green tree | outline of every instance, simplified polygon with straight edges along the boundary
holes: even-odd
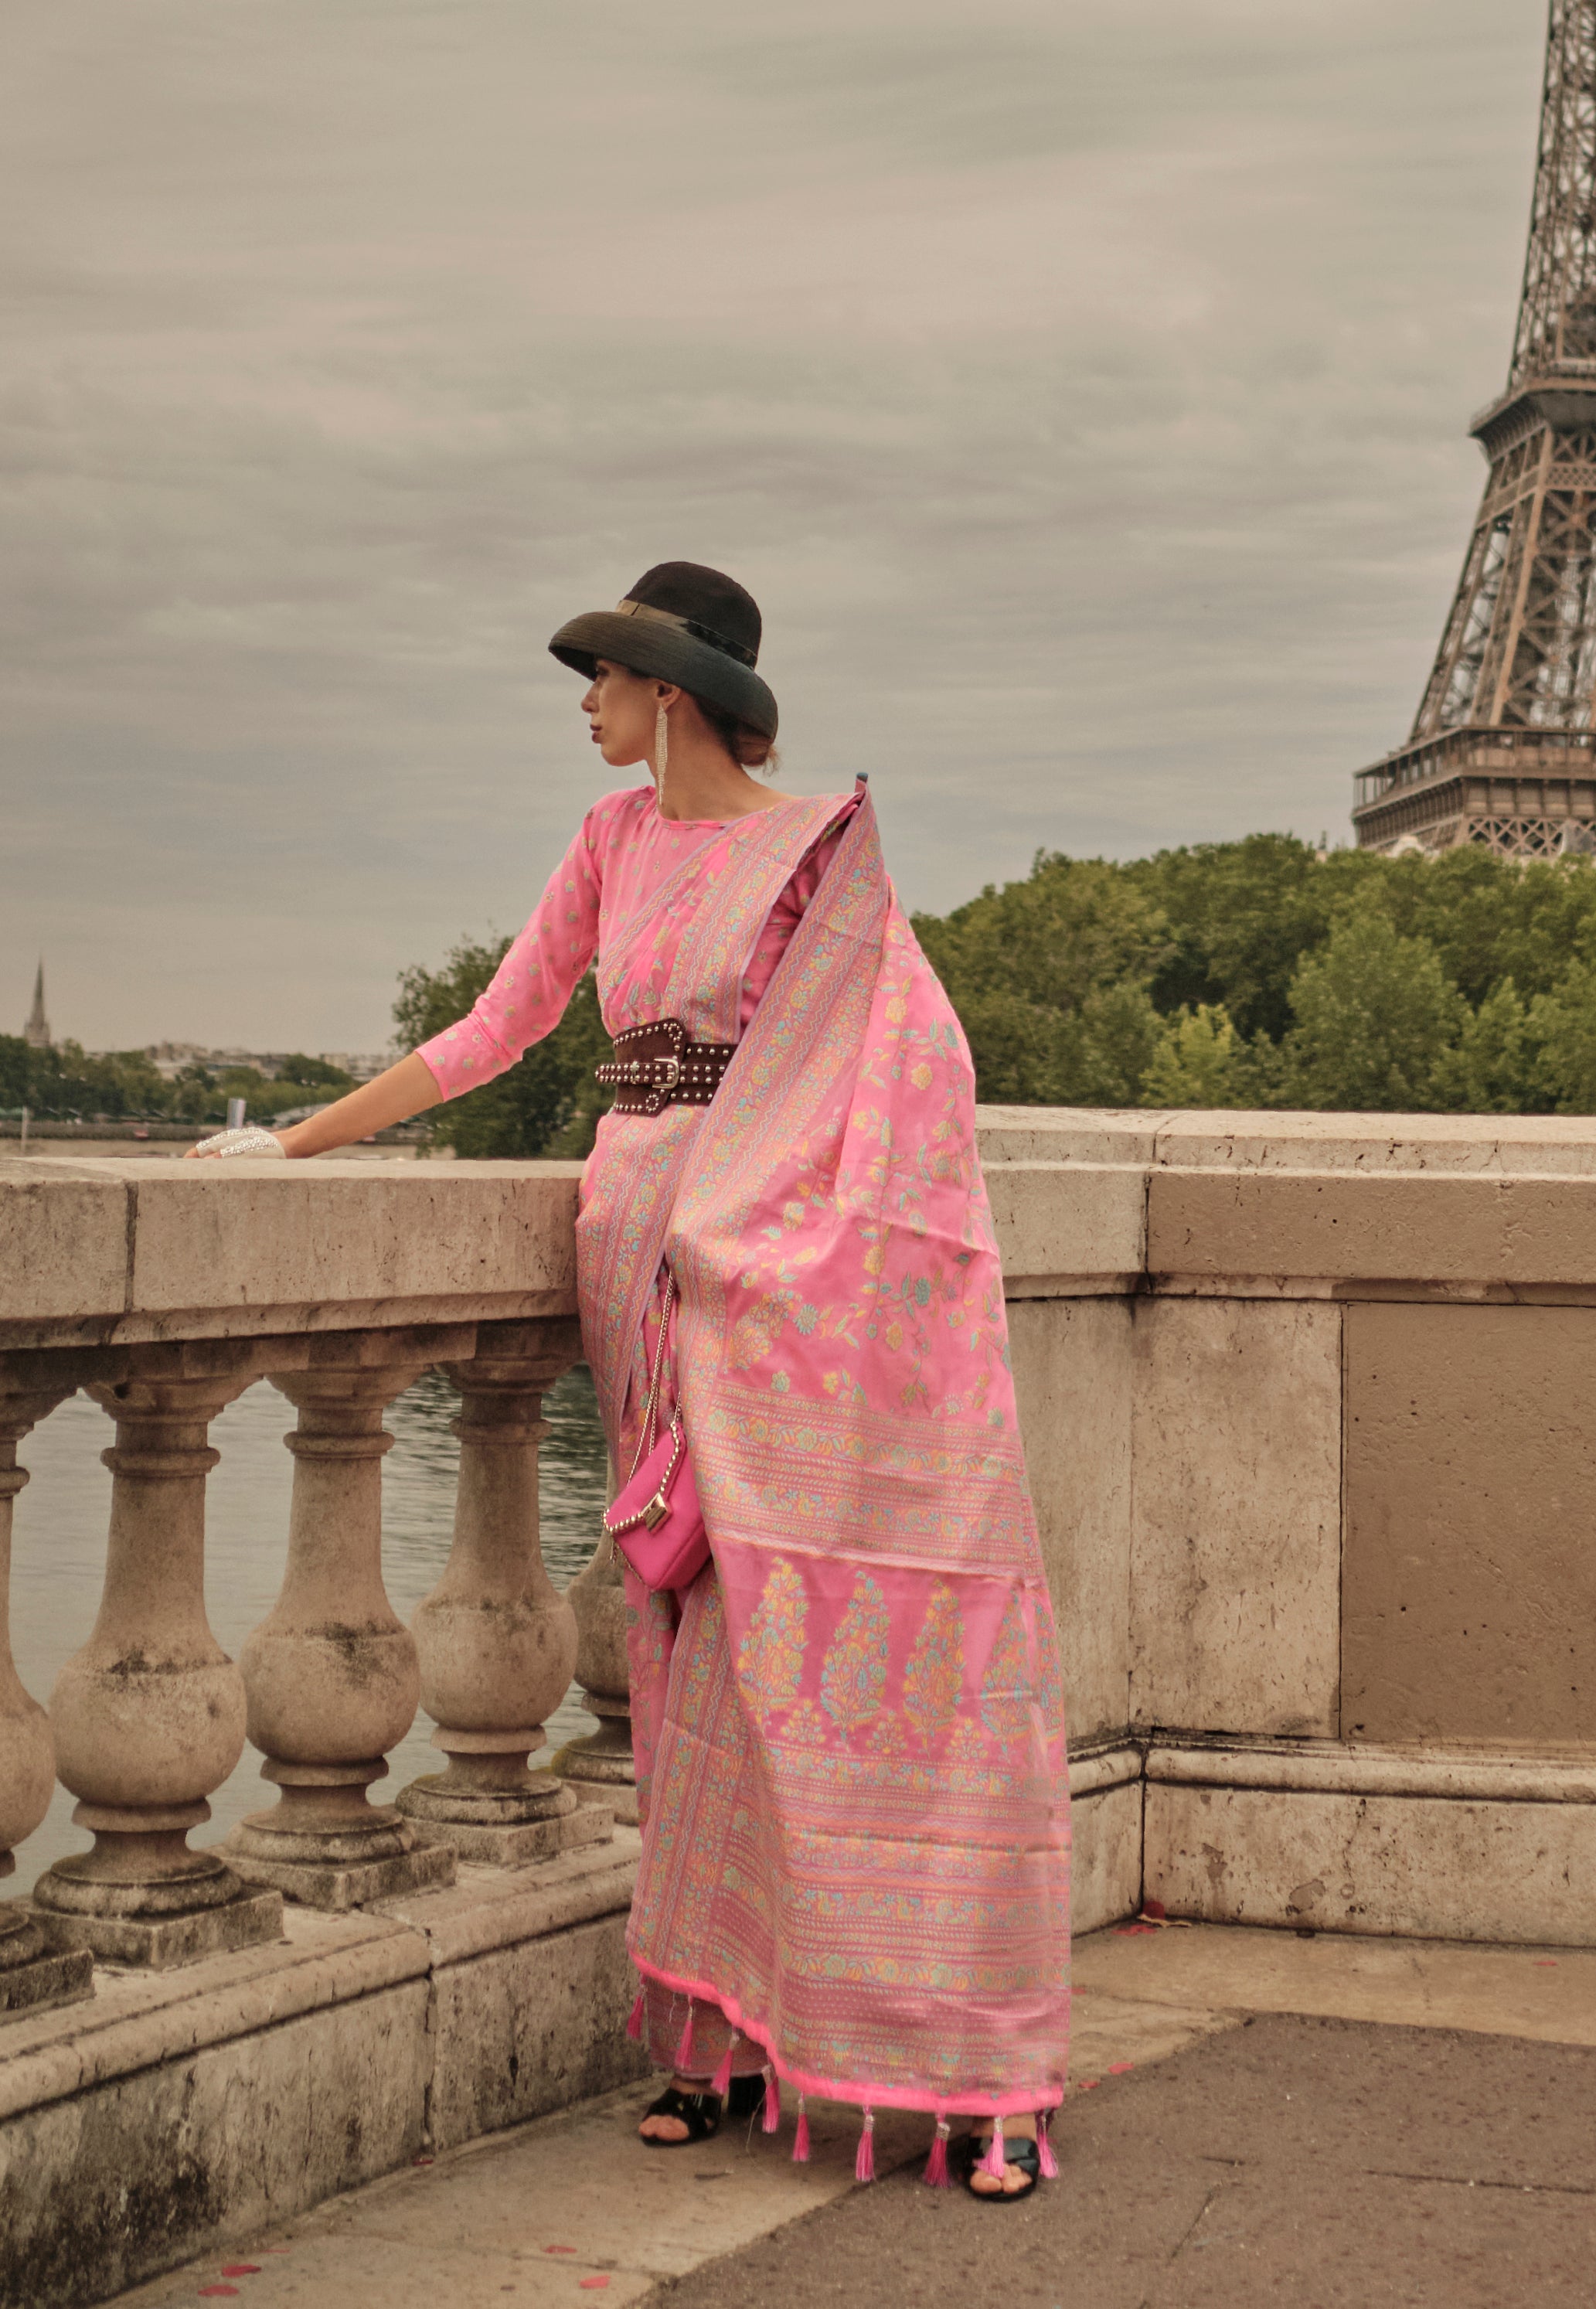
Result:
[[[17,1109],[30,1103],[32,1051],[22,1036],[0,1034],[0,1108]]]
[[[1436,1107],[1444,1111],[1469,1113],[1512,1113],[1535,1111],[1546,1103],[1540,1082],[1535,1037],[1530,1032],[1527,1008],[1510,976],[1493,988],[1474,1010],[1465,1012],[1456,1045],[1441,1058],[1432,1085]]]
[[[289,1085],[308,1088],[324,1088],[340,1096],[355,1085],[355,1077],[325,1060],[295,1052],[281,1061],[277,1071],[277,1081]]]
[[[1169,948],[1167,925],[1160,909],[1111,863],[1040,853],[1028,879],[986,891],[946,917],[916,916],[916,933],[953,1002],[970,1042],[980,1098],[996,1103],[1116,1104],[1134,1103],[1160,1033],[1148,983]]]
[[[591,1150],[597,1122],[610,1099],[591,1078],[594,1066],[610,1055],[611,1046],[600,1019],[595,983],[591,974],[580,983],[558,1026],[502,1076],[432,1112],[433,1136],[467,1159],[583,1156]],[[418,964],[403,972],[393,1015],[402,1043],[411,1049],[465,1016],[488,985],[511,940],[462,940],[435,972]]]
[[[1551,992],[1538,996],[1530,1007],[1529,1038],[1536,1047],[1533,1077],[1540,1101],[1556,1111],[1573,1114],[1596,1113],[1596,965],[1582,958],[1571,963]]]
[[[1260,1089],[1259,1070],[1254,1052],[1238,1033],[1224,1006],[1200,1005],[1184,1007],[1165,1023],[1141,1086],[1141,1103],[1146,1106],[1210,1109],[1247,1107],[1257,1102]]]
[[[1290,1024],[1289,989],[1301,956],[1325,942],[1338,899],[1344,904],[1371,862],[1343,852],[1321,864],[1314,850],[1289,835],[1256,835],[1237,842],[1164,852],[1123,869],[1128,879],[1159,906],[1169,925],[1170,947],[1151,989],[1160,1012],[1221,1005],[1244,1041],[1263,1033],[1278,1040]]]
[[[1401,937],[1377,904],[1365,904],[1344,915],[1320,953],[1306,955],[1290,982],[1290,1006],[1295,1022],[1284,1040],[1281,1094],[1288,1104],[1326,1110],[1428,1111],[1444,1098],[1447,1058],[1460,1036],[1468,1010],[1428,939]]]

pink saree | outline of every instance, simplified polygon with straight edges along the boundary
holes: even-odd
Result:
[[[583,1335],[617,1466],[630,1466],[663,1263],[677,1276],[676,1381],[713,1557],[680,1606],[628,1579],[633,1719],[644,1842],[629,1939],[656,2020],[671,1992],[686,2011],[797,2089],[874,2106],[1002,2114],[1054,2106],[1063,2094],[1067,2048],[1068,1792],[1057,1646],[1017,1431],[1001,1276],[975,1145],[972,1075],[962,1033],[890,889],[868,799],[796,801],[710,829],[640,903],[599,926],[600,996],[608,1028],[678,1016],[695,1040],[740,1043],[712,1106],[606,1118],[584,1179],[577,1246]],[[841,822],[840,840],[749,1022],[742,1025],[749,959],[795,868]],[[691,2073],[688,2048],[656,2048]]]

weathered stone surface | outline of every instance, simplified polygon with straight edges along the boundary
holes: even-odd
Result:
[[[462,1963],[547,1937],[580,1924],[629,1910],[642,1841],[634,1830],[617,1828],[611,1842],[563,1855],[554,1861],[513,1872],[465,1865],[454,1887],[384,1902],[381,1916],[426,1934],[435,1965]]]
[[[128,1190],[119,1180],[103,1175],[99,1167],[56,1161],[0,1157],[0,1321],[30,1319],[45,1311],[63,1319],[118,1315],[125,1306],[129,1282]]]
[[[1133,1425],[1134,1508],[1131,1561],[1131,1718],[1138,1724],[1264,1733],[1329,1734],[1336,1730],[1339,1661],[1341,1310],[1328,1305],[1173,1300],[1143,1307],[1138,1319],[1139,1378]]]
[[[551,1759],[551,1769],[612,1807],[616,1820],[635,1826],[639,1814],[630,1725],[625,1605],[621,1560],[611,1545],[602,1544],[565,1592],[578,1625],[579,1642],[575,1673],[582,1689],[583,1704],[598,1718],[598,1731],[568,1743]]]
[[[280,1892],[241,1884],[233,1896],[213,1905],[168,1916],[134,1916],[69,1912],[41,1907],[38,1910],[39,1924],[52,1946],[64,1950],[86,1950],[102,1963],[163,1969],[190,1965],[203,1959],[278,1940],[282,1936],[283,1902]]]
[[[367,1859],[279,1859],[262,1847],[262,1839],[246,1834],[260,1814],[243,1823],[221,1846],[236,1872],[250,1885],[275,1888],[275,1897],[333,1912],[346,1912],[407,1893],[449,1883],[454,1875],[454,1846],[448,1842],[428,1842],[407,1825],[404,1833],[410,1840],[405,1849]]]
[[[1596,1433],[1591,1414],[1596,1372],[1596,1310],[1371,1305],[1348,1310],[1344,1680],[1347,1734],[1373,1741],[1503,1741],[1517,1751],[1596,1741]]]
[[[131,1304],[145,1310],[446,1299],[462,1293],[492,1299],[539,1293],[574,1306],[574,1224],[579,1164],[503,1163],[375,1166],[337,1159],[305,1163],[194,1164],[174,1175],[138,1171]]]
[[[443,2149],[612,2088],[647,2072],[646,2049],[626,2038],[625,2025],[636,1983],[625,1948],[626,1916],[617,1914],[539,1941],[533,1955],[518,1946],[440,1968],[435,1985],[435,2077],[429,2109],[433,2142]]]
[[[1117,1299],[1015,1301],[1009,1308],[1011,1343],[1020,1420],[1044,1561],[1057,1616],[1070,1738],[1077,1745],[1122,1730],[1130,1721],[1129,1661],[1132,1412],[1137,1379],[1132,1302]]]
[[[1187,1111],[1159,1118],[1154,1161],[1165,1167],[1449,1173],[1532,1173],[1572,1177],[1596,1174],[1596,1120],[1576,1117],[1400,1116],[1380,1113],[1291,1111],[1266,1114]],[[1083,1160],[1110,1159],[1090,1151],[1090,1139],[1083,1139]]]
[[[0,2302],[7,2309],[54,2309],[99,2300],[224,2236],[237,2236],[393,2168],[422,2147],[427,1985],[417,1982],[159,2064],[11,2119],[0,2131],[5,2179],[0,2199]]]
[[[986,1176],[1008,1295],[1060,1295],[1085,1290],[1124,1289],[1144,1265],[1146,1196],[1143,1172],[1130,1168],[1045,1163],[994,1164]]]
[[[1156,1160],[1161,1129],[1176,1117],[1168,1110],[1101,1110],[983,1105],[977,1108],[978,1138],[982,1164],[989,1169],[1004,1163],[1044,1163],[1148,1165]]]
[[[1138,1911],[1142,1904],[1142,1829],[1143,1787],[1139,1774],[1134,1780],[1072,1799],[1071,1926],[1073,1934],[1085,1933]]]
[[[426,1783],[415,1783],[401,1794],[398,1807],[412,1816],[418,1844],[450,1847],[462,1860],[503,1867],[519,1867],[550,1859],[561,1853],[609,1841],[617,1814],[608,1803],[579,1801],[570,1811],[504,1827],[452,1820],[436,1825],[414,1813],[415,1793]]]
[[[1466,1286],[1478,1292],[1511,1287],[1590,1288],[1596,1284],[1596,1177],[1480,1176],[1280,1171],[1275,1172],[1153,1169],[1148,1183],[1147,1266],[1153,1276],[1194,1286],[1237,1279],[1273,1278],[1283,1286],[1323,1279],[1343,1296],[1356,1296],[1356,1284]]]
[[[1254,2011],[1331,2015],[1397,2027],[1440,2028],[1596,2047],[1596,1952],[1565,1951],[1549,1966],[1526,1949],[1289,1932],[1197,1924],[1152,1935],[1100,1934],[1077,1947],[1074,1976],[1090,2014],[1106,1996],[1137,2003],[1240,2014]]]
[[[1255,1924],[1494,1942],[1590,1945],[1596,1903],[1596,1807],[1585,1804],[1514,1803],[1192,1786],[1149,1781],[1143,1821],[1145,1887],[1172,1915]]]
[[[290,1909],[285,1943],[200,1962],[181,1974],[102,1975],[100,1995],[76,2012],[20,2014],[0,2032],[0,2309],[72,2309],[410,2160],[440,2123],[452,2140],[639,2073],[638,2052],[624,2035],[631,1991],[623,1936],[637,1854],[634,1837],[619,1857],[612,1846],[520,1872],[478,1871],[470,1886],[412,1898],[413,1924],[395,1916],[332,1916]]]
[[[93,1993],[93,1956],[88,1950],[51,1949],[29,1902],[9,1901],[0,1904],[0,2016],[7,2017],[85,2000]]]

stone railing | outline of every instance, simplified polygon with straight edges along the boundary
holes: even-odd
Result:
[[[459,1858],[512,1866],[608,1838],[616,1811],[634,1817],[615,1570],[595,1561],[567,1596],[555,1592],[539,1546],[540,1397],[581,1355],[571,1264],[575,1169],[474,1166],[470,1176],[329,1164],[291,1174],[273,1165],[177,1170],[32,1161],[0,1169],[0,1569],[8,1570],[18,1443],[67,1396],[83,1388],[116,1423],[103,1601],[91,1636],[57,1677],[47,1717],[20,1684],[0,1626],[0,1866],[42,1818],[58,1774],[93,1845],[47,1870],[27,1907],[0,1909],[0,2011],[87,1991],[93,1959],[160,1968],[281,1937],[283,1898],[339,1912],[453,1881]],[[271,1378],[298,1414],[286,1576],[275,1607],[232,1663],[211,1637],[204,1605],[204,1517],[211,1420],[262,1376]],[[442,1367],[462,1393],[454,1544],[443,1575],[406,1630],[391,1609],[382,1579],[380,1490],[384,1409],[428,1366]],[[249,1739],[280,1795],[217,1848],[189,1846]],[[528,1767],[580,1660],[606,1729],[565,1752],[563,1777]],[[445,1766],[376,1805],[367,1795],[420,1703]]]
[[[203,2245],[452,2142],[635,2074],[623,1934],[637,1850],[618,1580],[598,1556],[562,1596],[545,1570],[538,1523],[541,1397],[581,1354],[574,1284],[574,1165],[185,1165],[30,1158],[0,1162],[0,1607],[26,1436],[79,1388],[108,1413],[111,1501],[101,1604],[91,1637],[57,1676],[47,1714],[18,1681],[0,1612],[0,1874],[64,1784],[85,1846],[45,1870],[29,1899],[0,1903],[0,2157],[34,2178],[0,2210],[0,2304],[92,2301]],[[281,1593],[233,1662],[214,1640],[204,1609],[205,1499],[216,1414],[263,1377],[292,1405],[292,1491]],[[453,1544],[439,1580],[404,1628],[384,1589],[380,1500],[384,1409],[427,1368],[442,1368],[461,1392]],[[277,1794],[218,1846],[190,1841],[249,1740]],[[381,1803],[369,1794],[421,1707],[433,1720],[440,1765]],[[543,1769],[544,1725],[576,1673],[601,1728]],[[163,2114],[177,2079],[186,2123],[176,2134]],[[280,2127],[292,2156],[252,2149]]]
[[[41,1710],[0,1652],[0,1844],[15,1846],[41,1819],[56,1775],[76,1798],[85,1846],[0,1909],[0,2141],[30,2182],[0,2219],[0,2304],[93,2300],[191,2252],[404,2161],[633,2074],[623,1930],[635,1856],[619,1587],[598,1561],[562,1599],[544,1572],[537,1535],[539,1398],[580,1352],[574,1319],[574,1165],[197,1165],[33,1158],[0,1162],[0,1565],[28,1431],[79,1388],[114,1420],[112,1505],[100,1616]],[[1063,1642],[1072,1724],[1078,1930],[1161,1899],[1172,1914],[1314,1928],[1589,1944],[1596,1881],[1596,1659],[1588,1372],[1596,1345],[1596,1122],[986,1111],[981,1137],[1004,1261],[1024,1439]],[[263,1374],[297,1413],[288,1569],[277,1606],[230,1663],[211,1636],[203,1597],[208,1423]],[[462,1392],[454,1552],[407,1631],[384,1594],[379,1506],[384,1407],[431,1365]],[[218,1847],[190,1841],[248,1738],[279,1794]],[[381,1804],[369,1793],[419,1706],[436,1721],[444,1765]],[[539,1743],[574,1668],[602,1728],[547,1772]],[[240,2149],[260,2129],[297,2143],[291,2159]],[[163,2110],[192,2109],[178,2147]]]

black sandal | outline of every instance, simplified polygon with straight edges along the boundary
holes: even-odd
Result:
[[[1025,2185],[1013,2191],[1003,2188],[978,2191],[972,2185],[974,2174],[980,2169],[990,2144],[990,2136],[979,2139],[971,2133],[956,2144],[956,2166],[965,2189],[980,2202],[1008,2204],[1022,2202],[1035,2192],[1041,2177],[1039,2141],[1029,2136],[1005,2137],[1004,2146],[1005,2162],[1018,2168],[1025,2177]]]
[[[662,2149],[680,2148],[715,2137],[720,2128],[722,2105],[720,2095],[708,2090],[688,2094],[671,2085],[643,2113],[644,2117],[664,2116],[680,2120],[689,2128],[685,2139],[669,2140],[648,2133],[638,2136],[645,2147]]]

